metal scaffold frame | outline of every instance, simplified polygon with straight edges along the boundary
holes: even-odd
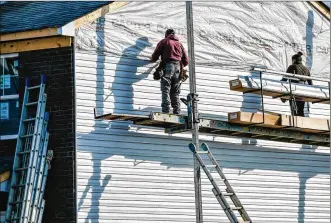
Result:
[[[131,121],[136,125],[165,128],[165,133],[171,134],[191,131],[192,135],[192,143],[188,146],[193,153],[194,167],[194,181],[195,197],[196,223],[203,223],[202,199],[201,190],[201,167],[206,174],[213,187],[212,191],[231,223],[252,223],[252,221],[227,180],[216,160],[211,153],[207,144],[203,143],[200,151],[199,136],[199,132],[207,135],[248,137],[265,140],[276,140],[282,142],[308,144],[320,146],[329,146],[330,142],[329,131],[319,131],[311,132],[303,131],[294,125],[294,113],[292,108],[291,122],[292,126],[269,126],[265,123],[264,94],[264,89],[262,83],[263,73],[267,73],[281,75],[289,79],[290,89],[289,96],[293,101],[292,86],[291,80],[298,79],[324,81],[328,82],[330,89],[330,81],[319,78],[315,78],[294,74],[272,71],[265,68],[258,67],[254,67],[250,70],[259,72],[260,88],[246,91],[243,93],[257,93],[261,95],[262,109],[262,121],[248,124],[240,123],[233,123],[229,121],[225,121],[199,118],[198,105],[198,96],[196,90],[195,58],[194,51],[193,18],[192,2],[186,2],[187,40],[188,44],[189,66],[189,80],[190,92],[185,99],[181,99],[187,106],[187,116],[167,114],[156,112],[152,112],[148,115],[110,114],[98,115],[96,109],[94,111],[95,120],[110,120]],[[201,155],[206,153],[219,175],[227,187],[226,192],[222,192],[216,184]],[[229,203],[225,199],[226,195],[233,201],[234,207],[230,207]],[[237,216],[232,212],[237,210],[244,221],[238,220]]]
[[[191,1],[186,1],[186,10],[187,32],[188,51],[189,59],[189,79],[190,93],[187,97],[188,117],[189,122],[191,126],[189,126],[192,130],[192,141],[195,146],[199,150],[200,147],[199,142],[199,135],[198,102],[198,96],[196,93],[196,86],[195,63],[194,47],[193,16],[193,10]],[[193,155],[194,163],[194,180],[195,196],[196,218],[196,223],[202,223],[203,221],[202,205],[201,184],[201,174],[200,165],[197,158]]]

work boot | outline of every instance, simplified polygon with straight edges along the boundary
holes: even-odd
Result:
[[[169,114],[170,112],[170,110],[166,110],[162,109],[162,113]]]
[[[178,115],[180,114],[180,110],[175,110],[174,109],[173,114]]]

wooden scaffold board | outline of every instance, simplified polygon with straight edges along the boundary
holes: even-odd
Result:
[[[281,126],[280,128],[271,128],[269,122],[268,126],[259,126],[254,123],[249,124],[245,123],[233,123],[228,121],[224,121],[208,119],[200,119],[199,128],[199,132],[203,134],[222,136],[220,135],[243,137],[247,137],[259,139],[276,141],[307,144],[322,146],[330,146],[330,139],[329,135],[321,133],[314,133],[297,130],[300,128],[285,128]],[[178,115],[166,114],[156,112],[152,112],[150,115],[146,116],[123,114],[115,114],[95,115],[95,120],[105,120],[132,121],[133,124],[152,127],[164,128],[166,133],[174,134],[180,132],[189,131],[191,130],[186,129],[186,121],[187,117]]]

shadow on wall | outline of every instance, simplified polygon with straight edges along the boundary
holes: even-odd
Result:
[[[306,36],[305,41],[306,39],[306,51],[307,55],[306,60],[306,66],[311,72],[311,70],[313,63],[313,39],[314,33],[313,35],[314,18],[314,14],[312,10],[308,11],[308,16],[306,24]],[[304,222],[305,218],[305,206],[306,188],[306,184],[308,179],[303,176],[301,175],[303,174],[299,174],[300,188],[299,200],[298,221],[300,222]],[[306,102],[306,106],[307,110],[308,111],[304,112],[306,117],[309,117],[309,102]],[[318,148],[315,146],[311,146],[311,149],[315,150]],[[302,146],[302,149],[305,149],[305,146]]]
[[[261,97],[262,96],[253,94],[247,93],[243,93],[243,99],[240,111],[247,112],[252,112],[253,109],[254,114],[256,112],[260,109],[262,109],[261,98]],[[257,140],[253,138],[242,138],[242,144],[245,145],[255,145],[257,144]],[[249,81],[248,83],[250,83]]]
[[[104,21],[103,23],[104,18],[100,18],[97,23],[97,28],[98,46],[97,50],[98,54],[97,59],[97,65],[96,69],[97,73],[97,89],[101,90],[101,94],[96,92],[96,106],[102,110],[104,107],[104,102],[112,95],[114,99],[114,106],[113,113],[123,113],[123,110],[134,111],[133,103],[134,105],[133,96],[134,98],[133,88],[133,84],[147,77],[154,67],[141,74],[137,75],[137,67],[149,64],[150,62],[146,60],[139,60],[137,57],[145,48],[151,46],[147,37],[141,37],[137,39],[135,44],[127,48],[123,51],[120,59],[116,67],[113,85],[108,87],[110,94],[105,94],[105,75],[105,56],[104,52],[105,46],[105,42]],[[104,190],[112,178],[112,175],[107,175],[101,180],[102,165],[99,153],[92,153],[93,170],[93,174],[88,181],[87,185],[78,203],[78,211],[80,211],[88,193],[92,194],[90,206],[92,207],[87,216],[84,222],[92,222],[99,223],[99,218],[100,206],[99,201]],[[137,60],[139,66],[134,66],[131,65],[126,61]],[[88,134],[90,135],[99,134],[97,130]],[[124,129],[129,130],[131,126],[127,125]],[[97,121],[94,128],[98,128]],[[128,106],[119,107],[124,104]]]
[[[311,71],[313,64],[313,52],[314,54],[313,47],[313,41],[314,33],[313,35],[314,18],[314,14],[312,10],[311,9],[308,13],[308,16],[306,24],[306,38],[305,36],[306,44],[306,55],[307,53],[306,62],[306,67]],[[306,108],[304,112],[306,117],[309,117],[309,103],[306,103],[305,106]]]
[[[123,110],[127,110],[132,111],[136,109],[133,107],[134,101],[134,92],[133,85],[143,79],[147,78],[149,74],[153,68],[151,68],[145,72],[140,74],[137,74],[138,67],[141,67],[149,64],[152,62],[145,60],[140,60],[137,56],[147,47],[152,46],[147,37],[141,37],[136,40],[136,44],[129,47],[124,50],[118,63],[116,67],[115,73],[115,77],[113,85],[113,88],[111,88],[111,92],[114,98],[114,113],[119,114],[124,113]],[[131,61],[136,59],[138,66],[132,65],[127,61]],[[120,88],[116,88],[116,85],[121,83]],[[126,105],[124,109],[119,106],[124,104]]]
[[[78,199],[78,212],[88,212],[84,222],[99,223],[100,213],[117,213],[112,211],[112,207],[117,205],[112,203],[106,210],[101,208],[106,208],[102,200],[110,199],[114,200],[117,198],[110,198],[105,191],[107,187],[109,188],[114,179],[113,175],[118,173],[109,171],[114,166],[105,168],[103,161],[112,157],[124,157],[128,166],[131,161],[133,166],[138,166],[146,161],[151,162],[158,163],[168,169],[173,167],[182,168],[192,168],[192,154],[187,147],[189,139],[172,136],[149,135],[146,138],[146,133],[133,132],[128,124],[119,122],[113,126],[100,121],[96,121],[94,127],[94,131],[83,135],[79,135],[79,141],[83,141],[86,146],[78,149],[81,151],[91,153],[92,169],[93,172],[82,192],[82,196]],[[300,177],[299,200],[299,211],[304,211],[305,202],[305,184],[308,179],[318,174],[330,174],[327,167],[314,168],[314,172],[310,170],[308,166],[289,167],[290,163],[285,169],[283,164],[274,163],[268,163],[265,159],[271,160],[270,155],[280,160],[281,154],[285,154],[288,150],[280,151],[273,149],[263,148],[264,152],[254,146],[248,145],[244,147],[235,144],[207,142],[218,159],[223,168],[238,169],[240,175],[242,170],[248,171],[253,170],[267,170],[298,173]],[[129,110],[134,112],[133,101],[134,94],[132,85],[137,82],[147,77],[149,71],[143,74],[137,75],[137,67],[128,64],[131,59],[136,60],[140,67],[150,63],[143,60],[139,61],[138,57],[133,55],[137,55],[148,46],[148,39],[145,37],[137,39],[136,44],[125,49],[116,68],[114,82],[111,88],[111,92],[114,98],[114,112],[118,113],[122,113]],[[103,92],[107,87],[104,82],[105,68],[104,70],[105,56],[101,54],[98,56],[97,77],[97,88],[101,90],[101,94],[97,94],[97,108],[104,108],[104,103],[110,95]],[[252,107],[252,98],[247,95],[244,96],[243,105],[243,112],[247,108]],[[247,160],[247,162],[237,162],[232,160],[228,160],[230,152],[233,156],[232,159],[236,159]],[[99,29],[98,34],[100,40],[103,40],[104,32]],[[132,182],[123,182],[131,187],[135,187],[133,179]],[[299,214],[300,223],[304,222],[304,214]],[[316,153],[316,155],[325,156],[325,160],[329,160],[328,155]],[[102,41],[98,41],[101,49],[105,46]],[[136,144],[140,144],[143,148],[138,149]],[[253,100],[259,100],[258,97],[253,96]],[[285,162],[291,162],[287,156]],[[96,139],[98,139],[98,145],[94,144]],[[149,152],[157,150],[157,154]],[[125,108],[122,107],[124,102],[126,104]],[[248,161],[253,158],[255,161]],[[116,86],[122,86],[118,89]],[[82,165],[77,168],[83,168]],[[255,157],[258,152],[259,156]],[[221,144],[222,148],[218,148]]]

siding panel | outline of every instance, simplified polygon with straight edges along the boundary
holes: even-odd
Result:
[[[136,57],[98,54],[77,48],[76,52],[77,160],[77,186],[78,222],[119,222],[142,222],[171,222],[194,223],[195,219],[192,154],[187,147],[191,139],[190,133],[170,135],[164,134],[162,129],[136,126],[129,122],[116,122],[94,121],[93,110],[96,106],[98,113],[122,113],[148,115],[152,111],[160,111],[160,84],[151,77],[154,65]],[[329,188],[330,184],[329,169],[329,148],[232,137],[201,136],[201,140],[207,142],[229,180],[254,222],[324,223],[329,222]],[[226,121],[227,113],[241,110],[255,112],[260,108],[260,97],[252,94],[243,95],[229,90],[228,81],[248,72],[229,70],[204,65],[198,61],[196,66],[199,97],[199,109],[202,116]],[[226,217],[212,193],[208,179],[202,174],[202,183],[204,222],[227,222]],[[289,106],[279,101],[265,97],[265,108],[269,111],[289,114]],[[312,117],[329,118],[329,105],[312,104],[308,115]],[[123,45],[130,41],[124,38],[131,31],[124,28],[119,31],[123,37]],[[187,82],[182,85],[181,97],[186,97],[189,88]],[[96,33],[89,27],[78,31],[90,35]],[[140,4],[130,12],[139,14]],[[110,20],[106,20],[105,27],[111,31]],[[151,47],[141,53],[146,55],[153,51]],[[79,36],[77,41],[83,41],[83,37]]]

